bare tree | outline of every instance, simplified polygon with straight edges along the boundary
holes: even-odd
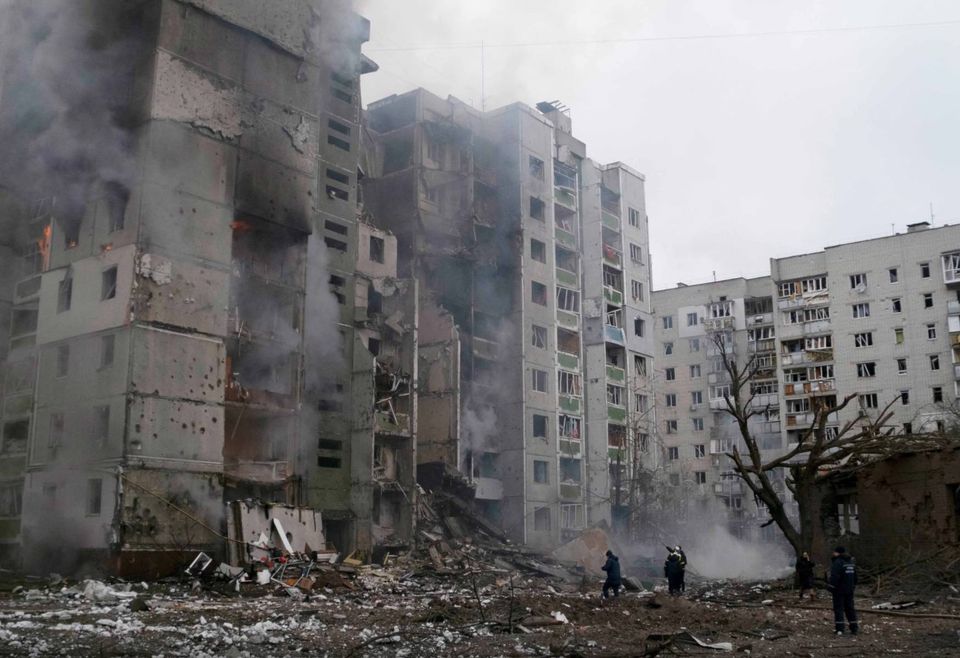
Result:
[[[837,419],[839,413],[859,397],[851,393],[839,399],[835,396],[811,397],[812,422],[801,431],[798,443],[778,456],[765,460],[751,424],[750,419],[765,412],[767,407],[754,404],[755,398],[750,385],[758,370],[755,355],[742,364],[728,353],[727,344],[721,335],[713,335],[712,340],[723,360],[723,367],[730,380],[729,393],[725,394],[726,412],[734,419],[744,446],[745,453],[735,443],[726,455],[731,459],[735,473],[764,505],[771,518],[763,525],[776,524],[798,556],[811,548],[818,507],[816,484],[819,472],[843,465],[849,466],[905,452],[943,446],[947,439],[944,435],[898,434],[887,423],[893,414],[890,410],[897,397],[881,409],[874,418],[863,412],[856,419],[848,421],[834,431],[827,424]],[[786,485],[796,502],[799,515],[796,521],[788,514],[788,505],[774,484],[773,472],[781,469],[787,470]]]

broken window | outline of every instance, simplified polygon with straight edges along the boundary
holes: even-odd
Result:
[[[878,395],[875,393],[869,393],[867,394],[861,394],[859,397],[859,402],[862,409],[878,409]]]
[[[547,291],[547,287],[543,284],[536,281],[531,281],[531,301],[539,305],[547,306],[548,302]]]
[[[549,469],[548,471],[549,462],[542,460],[533,460],[533,478],[535,483],[544,484],[549,484]]]
[[[532,390],[539,392],[547,392],[547,372],[539,369],[531,369],[531,382]]]
[[[381,264],[385,262],[385,244],[383,239],[375,236],[370,236],[369,241],[369,248],[370,260]]]
[[[581,461],[579,459],[567,458],[562,457],[559,461],[559,478],[561,483],[568,484],[577,484],[581,483],[582,475]]]
[[[60,313],[69,311],[71,307],[72,297],[72,282],[73,280],[71,276],[67,276],[58,283],[58,291],[57,312]]]
[[[87,489],[86,512],[87,516],[99,516],[101,512],[102,492],[102,479],[96,478],[87,480]]]
[[[639,317],[635,317],[634,322],[634,334],[639,337],[643,337],[645,332],[645,321]]]
[[[3,442],[0,451],[3,455],[17,454],[26,452],[30,422],[27,418],[8,422],[3,425]]]
[[[927,336],[929,340],[935,340],[937,335],[936,328],[936,324],[927,324],[926,326],[927,332]]]
[[[100,346],[100,353],[99,368],[102,369],[108,368],[112,365],[114,358],[115,338],[115,334],[110,334],[101,337]]]
[[[547,346],[547,329],[544,327],[532,325],[531,331],[532,341],[532,346],[538,348],[545,349]]]
[[[898,268],[889,268],[888,271],[889,279],[890,283],[896,283],[899,281],[898,272]]]
[[[642,301],[644,297],[643,292],[643,283],[639,281],[635,280],[631,280],[631,288],[632,298],[637,301]]]
[[[901,390],[900,393],[900,397],[902,405],[908,405],[909,403],[909,390]]]
[[[533,430],[533,436],[536,438],[547,438],[547,427],[548,417],[538,414],[534,414],[532,418]]]
[[[640,223],[640,214],[638,210],[633,208],[628,208],[628,217],[630,226],[635,227],[639,227]]]
[[[56,448],[62,445],[64,430],[64,414],[61,412],[55,412],[50,414],[50,426],[48,438],[48,448]]]
[[[348,138],[351,134],[351,127],[332,119],[328,119],[328,129],[336,132]],[[328,132],[327,142],[330,144],[345,151],[350,151],[351,146],[348,140]]]
[[[673,320],[672,316],[663,316],[662,321],[663,329],[673,329]]]
[[[907,358],[897,358],[896,361],[897,362],[898,374],[907,374]]]
[[[668,459],[672,461],[679,459],[679,447],[674,446],[668,448]]]
[[[102,272],[101,289],[101,300],[106,300],[116,298],[117,280],[117,274],[118,270],[117,266],[112,266]]]
[[[626,429],[624,426],[613,424],[608,424],[608,446],[612,447],[623,448],[626,444]]]
[[[870,317],[870,308],[869,303],[859,303],[852,306],[852,312],[853,318],[863,318]]]
[[[933,293],[923,293],[923,308],[931,308],[934,306]]]
[[[540,507],[535,509],[534,514],[534,531],[547,532],[551,531],[551,511],[549,507]]]
[[[22,509],[22,493],[23,487],[20,482],[0,485],[0,517],[9,518],[20,517]]]
[[[866,288],[867,282],[867,275],[864,273],[854,274],[849,276],[850,282],[850,288],[854,290],[862,290]]]
[[[703,402],[703,398],[701,390],[691,391],[691,405],[695,407],[700,406]]]
[[[929,356],[930,368],[931,370],[935,371],[940,369],[939,355],[935,354]]]
[[[872,346],[873,344],[872,332],[862,332],[854,335],[855,343],[855,347],[863,347]]]
[[[529,159],[529,171],[531,176],[539,180],[544,180],[545,170],[544,161],[530,154]]]
[[[95,442],[104,443],[108,440],[110,426],[110,407],[106,405],[94,407],[94,429],[93,438]]]
[[[109,231],[112,232],[123,230],[125,223],[125,212],[130,194],[129,190],[123,184],[116,182],[109,182],[104,185],[105,191],[105,198],[109,220]]]
[[[368,284],[367,297],[367,309],[368,317],[377,314],[382,313],[382,294],[375,289],[372,283]]]
[[[557,329],[557,350],[564,353],[580,356],[580,337],[577,332],[559,327]]]
[[[542,263],[546,263],[546,245],[545,243],[535,239],[531,239],[530,246],[530,252],[532,260]]]
[[[671,367],[667,367],[669,368],[665,368],[665,381],[672,381],[676,379],[675,368]]]
[[[623,396],[624,392],[624,388],[620,386],[608,384],[606,388],[607,392],[607,402],[612,405],[619,406],[624,406]]]
[[[647,376],[647,362],[646,357],[639,355],[634,355],[634,369],[637,375],[642,376]]]
[[[319,456],[317,462],[318,467],[329,469],[341,469],[342,461],[341,457]]]
[[[921,278],[930,278],[930,263],[920,263],[921,274]]]
[[[706,454],[706,448],[705,444],[694,444],[694,458],[705,458]]]
[[[859,378],[872,377],[876,375],[876,366],[875,362],[864,362],[856,364],[857,371],[857,375]]]
[[[630,260],[638,264],[643,264],[643,254],[641,246],[630,242],[629,248]]]
[[[581,418],[562,414],[558,417],[558,431],[561,438],[576,440],[580,440],[581,436]]]
[[[582,392],[580,375],[575,373],[561,370],[558,373],[558,377],[559,393],[565,395],[580,396]]]
[[[690,377],[693,378],[701,378],[701,365],[699,364],[689,365]]]
[[[557,289],[557,304],[558,310],[568,311],[575,313],[579,313],[579,292],[558,286]]]
[[[678,430],[678,424],[677,420],[667,420],[665,425],[667,434],[676,434]]]
[[[556,246],[555,251],[556,267],[574,274],[578,274],[578,258],[576,252]]]
[[[349,201],[349,194],[347,191],[332,185],[327,184],[326,187],[326,193],[330,199],[339,199],[345,201]]]
[[[905,339],[904,330],[902,327],[899,327],[894,329],[895,336],[895,340],[896,344],[903,344]]]
[[[664,395],[665,401],[665,407],[677,407],[677,397],[675,393],[667,393]]]
[[[61,378],[67,376],[69,371],[70,350],[70,346],[66,344],[57,347],[56,370],[56,377]]]
[[[667,355],[672,355],[673,351],[673,343],[671,342],[666,342],[663,344],[664,348],[664,354]]]
[[[330,74],[332,83],[330,90],[333,97],[348,104],[353,104],[354,98],[354,82],[352,77],[334,72]]]
[[[531,218],[539,220],[545,220],[545,202],[538,198],[531,196],[529,202],[529,213]]]
[[[380,354],[381,347],[381,343],[380,339],[371,336],[368,340],[368,344],[367,346],[368,350],[372,355],[377,356]]]

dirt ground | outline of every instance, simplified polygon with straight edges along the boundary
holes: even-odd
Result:
[[[683,599],[652,592],[630,592],[602,606],[593,582],[577,587],[535,579],[493,577],[488,574],[423,578],[372,570],[358,576],[354,589],[318,589],[298,601],[269,587],[244,586],[240,592],[191,591],[190,583],[89,585],[84,583],[32,584],[0,597],[0,655],[193,656],[280,656],[293,655],[414,657],[421,656],[627,656],[660,655],[847,656],[901,654],[909,656],[960,656],[960,605],[946,592],[897,615],[863,613],[861,635],[835,637],[827,597],[798,606],[795,592],[782,585],[708,583],[690,587]],[[898,599],[859,597],[862,611],[877,603]],[[901,616],[905,613],[956,616],[952,620]],[[717,649],[697,646],[691,636],[705,643],[727,643],[731,646]]]

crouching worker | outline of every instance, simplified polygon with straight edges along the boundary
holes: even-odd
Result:
[[[855,564],[853,558],[847,554],[844,547],[838,546],[833,551],[830,571],[828,573],[828,588],[832,594],[836,634],[841,636],[844,632],[844,616],[848,622],[851,635],[856,635],[860,629],[854,603],[854,592],[857,582],[857,576]]]
[[[668,581],[669,591],[670,595],[675,595],[680,594],[683,588],[684,580],[684,568],[679,554],[675,552],[671,552],[666,561],[664,567],[664,574]]]
[[[609,591],[612,589],[614,597],[618,597],[621,584],[621,571],[618,557],[608,550],[606,552],[606,561],[602,570],[606,572],[606,579],[603,585],[602,596],[605,599],[609,597]]]

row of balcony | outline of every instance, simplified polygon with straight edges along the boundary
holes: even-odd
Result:
[[[836,384],[835,379],[830,378],[804,382],[788,383],[784,384],[784,396],[795,396],[825,394],[835,393],[836,389]]]

